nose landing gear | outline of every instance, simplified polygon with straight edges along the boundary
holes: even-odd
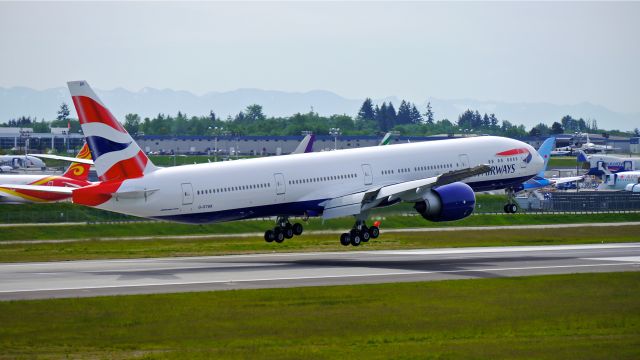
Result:
[[[513,214],[517,213],[518,209],[518,207],[515,202],[515,191],[512,189],[507,189],[505,190],[507,195],[508,203],[504,205],[503,209],[505,213],[509,214]]]
[[[276,221],[277,225],[271,230],[267,230],[264,235],[265,241],[268,242],[273,242],[282,243],[286,239],[290,239],[303,233],[303,226],[299,223],[295,223],[292,225],[289,221],[288,217],[278,217]]]

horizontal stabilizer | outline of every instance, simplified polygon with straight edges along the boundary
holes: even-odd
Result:
[[[57,186],[30,185],[12,184],[0,184],[0,188],[3,188],[11,190],[25,190],[38,191],[47,193],[66,194],[72,194],[74,188]]]
[[[83,164],[92,165],[94,164],[93,160],[89,159],[85,159],[74,157],[69,157],[50,154],[29,154],[27,155],[32,156],[40,158],[58,160],[70,162]]]

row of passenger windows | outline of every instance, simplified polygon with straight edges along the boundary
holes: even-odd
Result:
[[[313,183],[331,181],[347,179],[356,178],[357,174],[354,173],[350,174],[345,174],[329,176],[318,177],[298,179],[288,181],[289,185],[303,184],[308,183]]]
[[[241,191],[259,189],[266,188],[270,188],[270,183],[259,183],[261,184],[256,184],[236,186],[227,187],[211,189],[197,190],[197,195],[201,195],[218,193],[229,192]]]
[[[414,167],[413,171],[418,172],[418,171],[437,170],[449,169],[453,168],[453,164],[439,164],[437,165],[430,165],[420,166]],[[395,170],[394,169],[386,170],[382,170],[380,175],[390,175],[395,174],[396,170],[398,173],[410,173],[412,169],[408,168],[402,168]],[[456,164],[456,167],[460,165]]]

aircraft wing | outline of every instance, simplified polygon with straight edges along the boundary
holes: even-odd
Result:
[[[71,195],[74,188],[57,186],[30,185],[12,184],[0,184],[0,188],[3,188],[13,190],[26,190],[46,192],[51,193],[66,194]]]
[[[86,159],[71,157],[62,156],[50,154],[28,154],[29,156],[33,156],[35,157],[48,159],[59,160],[84,164],[92,165],[94,164],[93,160],[89,159]]]
[[[490,169],[490,165],[480,165],[475,167],[467,169],[453,171],[434,177],[403,182],[376,188],[365,191],[328,200],[324,204],[323,219],[329,219],[333,218],[359,214],[385,203],[393,203],[399,201],[416,201],[422,198],[423,195],[433,187],[441,186],[459,181],[488,172]]]
[[[580,181],[584,179],[584,176],[576,176],[574,177],[567,177],[553,178],[548,180],[554,185],[557,185],[571,182]]]

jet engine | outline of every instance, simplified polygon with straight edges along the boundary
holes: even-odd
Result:
[[[423,200],[415,203],[414,207],[421,216],[427,220],[436,222],[445,221],[452,221],[462,219],[472,214],[475,206],[475,194],[470,186],[461,182],[457,182],[431,189],[430,191],[423,196]]]

